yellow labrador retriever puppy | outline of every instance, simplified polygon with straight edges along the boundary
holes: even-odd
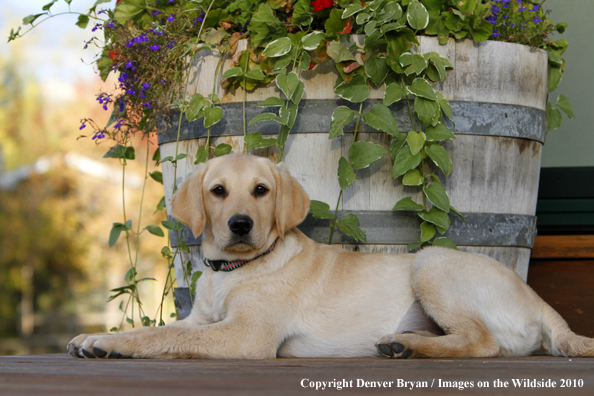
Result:
[[[281,357],[337,357],[384,356],[396,358],[421,357],[487,357],[528,355],[542,347],[553,355],[576,356],[594,356],[594,340],[573,334],[563,319],[511,270],[489,257],[435,247],[427,248],[416,254],[391,255],[355,253],[315,242],[295,228],[307,215],[310,201],[299,183],[282,167],[255,156],[234,154],[210,160],[189,176],[172,198],[173,215],[202,237],[206,268],[198,281],[194,308],[188,318],[162,327],[146,327],[117,334],[81,335],[71,341],[67,348],[73,356],[93,358],[235,358],[258,359]]]

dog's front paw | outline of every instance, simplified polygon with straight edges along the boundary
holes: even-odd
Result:
[[[115,342],[114,336],[107,334],[99,334],[93,335],[83,334],[74,338],[67,346],[68,351],[73,357],[82,358],[131,358],[132,356],[117,350],[114,344],[118,344]]]

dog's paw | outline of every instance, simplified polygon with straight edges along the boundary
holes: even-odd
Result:
[[[401,335],[388,335],[379,340],[375,345],[379,353],[383,356],[389,358],[405,359],[410,357],[414,355],[414,351],[409,347],[406,341],[406,337],[398,337]],[[404,335],[413,332],[406,332]]]
[[[76,337],[67,345],[67,349],[70,355],[79,358],[114,358],[118,359],[123,358],[131,358],[132,356],[115,349],[112,341],[116,341],[111,334],[101,334],[93,335],[83,334]]]

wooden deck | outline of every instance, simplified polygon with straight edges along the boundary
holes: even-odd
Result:
[[[347,383],[340,392],[365,395],[422,394],[456,395],[476,393],[498,395],[594,395],[594,359],[537,356],[524,358],[391,360],[378,358],[338,359],[282,359],[257,361],[189,360],[118,360],[76,359],[64,354],[34,356],[0,357],[0,396],[45,395],[140,395],[144,396],[161,395],[173,396],[180,395],[280,395],[284,396],[329,393],[336,393],[336,383]],[[322,387],[322,382],[337,381],[324,389],[315,390],[316,382]],[[522,380],[521,386],[514,386],[513,379]],[[507,382],[508,387],[495,387],[497,380],[501,386]],[[555,388],[544,387],[548,383],[555,384]],[[542,382],[543,387],[538,387],[534,380]],[[489,384],[488,388],[479,388],[480,384]],[[564,382],[570,388],[561,388]],[[374,384],[388,387],[370,387]]]

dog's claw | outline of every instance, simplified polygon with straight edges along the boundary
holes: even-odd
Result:
[[[96,347],[94,347],[94,353],[97,358],[104,358],[106,355],[107,357],[107,352],[100,348]]]

